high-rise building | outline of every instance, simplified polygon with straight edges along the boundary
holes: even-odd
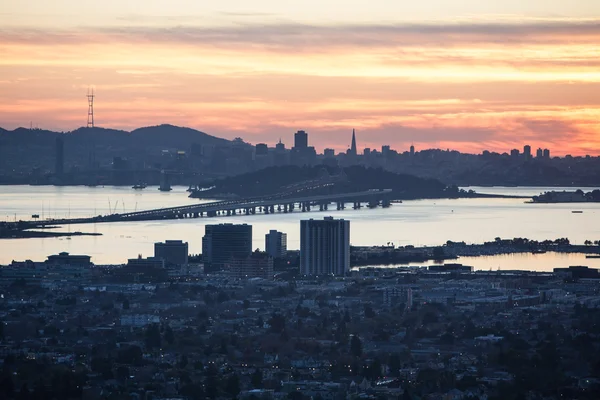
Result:
[[[382,154],[384,157],[389,155],[391,151],[390,146],[388,145],[383,145],[381,150]]]
[[[325,150],[324,148],[324,156],[330,158],[335,156],[335,150],[330,148],[326,148]]]
[[[510,153],[511,157],[515,158],[519,156],[520,155],[520,151],[517,149],[512,149]]]
[[[287,237],[286,233],[279,232],[275,230],[270,230],[268,234],[265,235],[265,247],[266,253],[270,256],[274,258],[279,258],[285,256],[287,252]]]
[[[286,144],[282,143],[281,138],[278,143],[277,143],[275,147],[277,151],[281,151],[285,150],[285,145]]]
[[[268,148],[267,144],[263,143],[257,143],[255,147],[255,154],[258,156],[267,155],[268,153]]]
[[[264,252],[257,251],[243,258],[233,258],[227,265],[227,271],[236,278],[243,279],[256,278],[269,279],[273,279],[273,257]]]
[[[240,225],[228,224],[221,224],[217,225],[205,225],[205,234],[202,240],[202,254],[206,272],[222,270],[226,264],[234,258],[243,258],[248,256],[252,251],[252,226],[245,224]]]
[[[301,220],[301,227],[300,272],[304,275],[345,275],[350,267],[350,221],[341,219],[337,220],[330,217],[326,217],[322,220]]]
[[[410,148],[410,155],[413,156],[415,152],[415,148],[414,145],[411,145]]]
[[[530,159],[531,157],[531,146],[529,145],[525,145],[523,151],[523,155],[526,157],[524,158]]]
[[[355,134],[355,130],[353,128],[352,135],[350,153],[348,153],[352,156],[356,156],[358,154],[357,151],[356,138]]]
[[[548,149],[544,149],[543,152],[543,156],[545,159],[549,159],[550,157],[550,150]]]
[[[308,146],[308,135],[304,130],[300,130],[295,133],[294,138],[294,148],[299,149],[306,149]]]
[[[371,149],[369,148],[365,148],[363,151],[363,155],[365,156],[369,156],[371,153]]]
[[[59,176],[64,174],[64,141],[62,137],[57,137],[55,144],[55,175]]]
[[[184,265],[188,264],[188,243],[180,240],[167,240],[163,243],[161,242],[155,243],[154,248],[154,257],[159,259],[163,259],[166,265]]]
[[[543,150],[540,148],[539,147],[536,151],[536,158],[538,158],[538,159],[543,157]]]

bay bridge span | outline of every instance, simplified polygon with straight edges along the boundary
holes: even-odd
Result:
[[[224,216],[287,213],[296,211],[305,212],[313,210],[327,211],[332,204],[337,210],[345,209],[347,205],[355,209],[365,207],[374,208],[379,206],[384,207],[390,207],[392,189],[379,189],[360,192],[289,197],[289,194],[280,194],[251,198],[220,201],[182,206],[125,213],[118,213],[84,218],[50,219],[38,221],[20,221],[20,228],[27,229],[46,226],[76,224],[161,220],[194,218]]]

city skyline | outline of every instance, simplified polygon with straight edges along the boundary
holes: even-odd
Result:
[[[600,34],[600,4],[593,1],[560,2],[532,1],[525,4],[510,0],[501,5],[433,0],[407,5],[380,0],[371,4],[330,2],[322,8],[314,0],[300,5],[261,0],[249,6],[234,0],[222,2],[218,8],[183,0],[166,4],[159,2],[108,2],[101,7],[68,0],[52,3],[31,0],[26,2],[7,1],[0,6],[0,15],[6,20],[0,33],[0,126],[9,129],[32,124],[45,129],[70,131],[86,125],[86,90],[94,87],[96,126],[124,129],[164,123],[189,126],[225,139],[240,136],[253,143],[275,143],[282,134],[302,129],[313,133],[312,142],[318,148],[348,149],[347,132],[354,128],[361,133],[360,146],[374,148],[383,143],[402,150],[414,143],[417,148],[448,148],[471,153],[521,147],[523,143],[543,143],[557,155],[598,155],[600,106],[598,60],[594,50]]]

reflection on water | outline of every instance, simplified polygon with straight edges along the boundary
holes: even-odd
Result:
[[[351,220],[351,244],[356,245],[379,245],[391,242],[397,245],[433,246],[443,244],[448,240],[475,243],[502,238],[524,237],[539,240],[567,237],[574,243],[600,239],[600,204],[576,204],[583,214],[571,214],[571,204],[525,204],[522,199],[451,199],[410,201],[393,205],[390,209],[333,210],[318,212],[247,216],[241,215],[226,217],[163,221],[133,222],[63,226],[60,231],[99,232],[104,236],[86,237],[11,240],[0,240],[0,263],[9,263],[14,259],[44,260],[47,255],[63,251],[90,255],[95,263],[121,263],[140,254],[150,256],[153,252],[153,243],[167,239],[181,239],[189,242],[191,253],[200,253],[205,224],[224,223],[247,223],[253,225],[254,247],[264,249],[264,235],[272,228],[288,233],[288,248],[299,249],[299,220],[310,218],[321,218],[328,215]],[[141,191],[120,187],[0,186],[0,219],[28,219],[34,214],[56,217],[75,216],[89,216],[108,213],[109,208],[118,212],[167,207],[203,202],[188,198],[184,187],[176,187],[172,192],[164,193],[151,186]],[[504,256],[487,261],[483,257],[473,261],[460,260],[481,269],[514,268],[549,270],[567,264],[594,265],[583,257],[583,261],[524,257],[520,259]],[[521,188],[493,188],[497,192],[513,194]],[[537,193],[552,188],[535,188]],[[492,188],[475,188],[482,192]]]

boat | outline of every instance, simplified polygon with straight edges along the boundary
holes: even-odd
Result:
[[[136,190],[140,190],[146,188],[146,184],[142,184],[144,183],[140,184],[137,184],[133,186],[131,187]]]
[[[574,213],[576,213],[579,214],[584,212],[579,210],[575,210],[571,212]]]
[[[545,254],[546,252],[546,250],[534,250],[533,249],[532,254]]]
[[[586,255],[586,259],[600,259],[600,254],[596,254],[594,255]]]

